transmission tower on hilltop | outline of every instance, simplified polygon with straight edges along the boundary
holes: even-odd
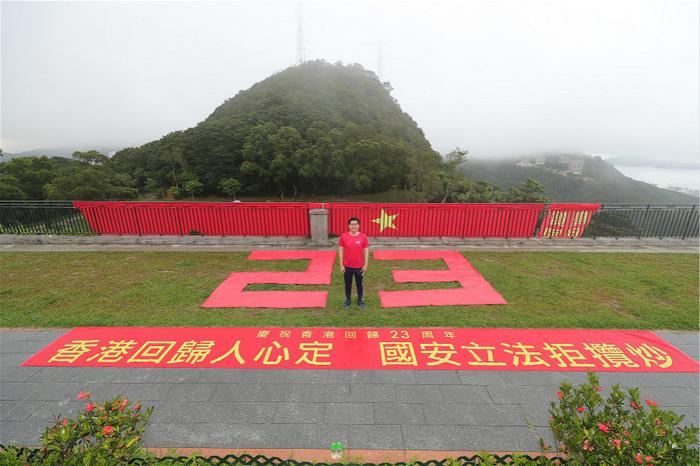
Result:
[[[306,61],[305,56],[303,30],[302,2],[298,0],[297,5],[297,64],[301,64]]]

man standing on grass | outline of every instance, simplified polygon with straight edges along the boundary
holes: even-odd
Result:
[[[340,270],[344,274],[346,299],[342,307],[346,309],[350,306],[351,302],[352,281],[354,276],[356,284],[358,297],[357,305],[362,309],[366,308],[363,299],[363,276],[367,269],[369,257],[369,244],[367,236],[359,231],[360,225],[360,220],[354,217],[349,219],[348,224],[349,231],[341,235],[339,242]]]

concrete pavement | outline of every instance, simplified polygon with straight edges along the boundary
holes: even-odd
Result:
[[[324,249],[337,248],[337,239],[332,238],[322,243],[314,242],[307,238],[285,237],[225,237],[203,236],[81,236],[25,235],[14,235],[2,234],[0,238],[0,252],[81,251],[247,251],[255,249]],[[525,238],[462,238],[442,237],[398,238],[371,238],[372,249],[448,249],[504,252],[510,251],[591,252],[695,253],[699,252],[698,238],[587,238],[565,239]]]
[[[85,404],[74,400],[80,390],[90,391],[99,400],[121,395],[156,408],[146,432],[146,446],[242,449],[276,448],[281,449],[327,449],[330,443],[337,441],[354,450],[446,450],[537,451],[540,437],[551,443],[548,408],[562,380],[577,384],[584,381],[585,373],[563,372],[470,371],[317,371],[229,369],[167,369],[18,367],[22,362],[67,330],[0,329],[0,444],[38,445],[41,432],[58,414],[75,415]],[[685,416],[685,423],[699,424],[698,374],[671,373],[600,373],[601,384],[608,390],[612,384],[640,387],[642,399],[649,398]],[[700,349],[698,333],[666,332],[658,331],[659,335],[696,359]]]

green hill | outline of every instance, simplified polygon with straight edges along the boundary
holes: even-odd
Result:
[[[181,191],[189,182],[199,182],[203,194],[216,192],[221,180],[235,178],[247,195],[377,192],[403,185],[411,173],[420,173],[422,167],[439,165],[440,158],[411,117],[403,111],[391,95],[389,83],[380,83],[375,74],[359,65],[330,64],[323,61],[314,61],[286,69],[256,84],[224,102],[207,119],[190,129],[175,132],[137,148],[128,148],[118,152],[111,160],[116,169],[131,176],[140,191],[169,188]]]
[[[536,179],[542,183],[545,191],[554,202],[644,203],[672,203],[689,204],[698,203],[698,199],[692,196],[664,189],[627,177],[601,158],[582,155],[571,155],[564,154],[528,158],[501,160],[488,160],[472,159],[459,166],[468,178],[488,181],[505,188],[518,185],[528,178]]]

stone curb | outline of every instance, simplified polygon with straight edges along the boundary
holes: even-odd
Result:
[[[308,238],[271,236],[266,237],[254,236],[228,237],[198,236],[69,236],[47,235],[15,235],[1,234],[0,239],[0,247],[4,250],[60,250],[66,248],[80,250],[84,247],[88,249],[104,250],[124,248],[129,249],[140,249],[177,248],[184,251],[192,247],[194,250],[232,248],[240,250],[259,248],[308,248],[319,249],[336,247],[336,240],[331,238],[320,242],[315,242]],[[372,246],[390,249],[411,248],[431,249],[449,247],[454,249],[479,250],[567,251],[586,252],[608,251],[613,252],[663,252],[698,253],[700,249],[697,238],[682,239],[674,238],[661,239],[655,238],[587,238],[565,239],[521,238],[510,239],[500,238],[399,237],[395,238],[372,238]]]

